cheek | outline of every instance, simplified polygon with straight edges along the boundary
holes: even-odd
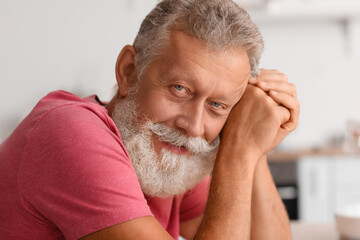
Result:
[[[226,118],[222,119],[212,119],[208,120],[206,125],[205,127],[206,135],[206,139],[210,142],[211,142],[220,134],[223,127],[226,121]]]
[[[177,106],[173,106],[175,105],[169,101],[160,93],[146,93],[141,95],[142,96],[138,98],[138,104],[140,113],[145,116],[153,122],[165,122],[170,120],[176,117],[177,115]]]

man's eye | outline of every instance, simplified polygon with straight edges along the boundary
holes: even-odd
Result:
[[[220,108],[221,106],[222,105],[216,102],[211,102],[211,105],[216,108]]]
[[[174,86],[177,91],[182,91],[186,89],[182,86],[180,85],[176,85]]]

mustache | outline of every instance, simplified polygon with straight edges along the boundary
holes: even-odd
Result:
[[[159,123],[154,123],[148,122],[148,128],[155,134],[159,137],[160,141],[166,142],[172,145],[180,147],[184,147],[188,150],[194,154],[202,154],[210,152],[217,149],[219,145],[220,141],[220,137],[218,135],[209,145],[206,140],[200,137],[189,137],[177,130],[169,128],[165,124]]]

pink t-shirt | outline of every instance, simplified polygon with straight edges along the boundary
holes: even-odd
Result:
[[[141,191],[137,177],[128,154],[121,140],[118,130],[103,105],[97,102],[95,96],[84,99],[63,91],[57,91],[50,94],[41,100],[32,111],[15,130],[0,146],[0,239],[32,240],[53,239],[77,239],[98,230],[132,219],[144,216],[154,216],[167,231],[177,240],[179,233],[179,222],[191,219],[199,215],[204,211],[207,197],[209,178],[205,179],[192,190],[184,194],[164,199],[147,197]]]

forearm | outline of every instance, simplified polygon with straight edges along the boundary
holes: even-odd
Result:
[[[283,123],[291,123],[296,121],[289,121],[290,111],[278,103],[290,106],[285,99],[284,94],[278,94],[272,93],[273,97],[258,87],[248,85],[243,97],[231,111],[222,132],[220,146],[213,172],[207,207],[203,220],[194,239],[251,239],[289,239],[290,235],[288,219],[283,205],[278,195],[265,160],[261,157],[266,152],[281,141],[291,129],[289,127],[282,129]],[[273,100],[277,96],[277,102]],[[258,165],[258,161],[263,162]]]
[[[256,158],[250,154],[239,155],[234,152],[220,148],[213,172],[207,207],[203,220],[194,239],[249,239],[251,227],[251,201],[253,178],[256,165]]]
[[[259,159],[254,175],[252,198],[252,203],[251,240],[257,240],[268,239],[284,240],[291,239],[291,234],[288,217],[283,202],[278,194],[269,169],[265,155]]]

